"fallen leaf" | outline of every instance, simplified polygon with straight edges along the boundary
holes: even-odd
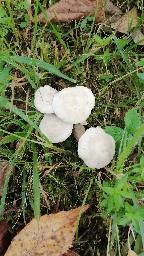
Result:
[[[122,11],[109,0],[107,0],[105,3],[104,9],[105,9],[106,20],[108,20],[112,23],[116,22],[117,21],[121,18],[122,14]]]
[[[61,0],[59,1],[47,9],[46,11],[48,19],[47,20],[42,12],[39,16],[39,22],[44,24],[48,22],[48,21],[52,21],[69,22],[73,20],[79,20],[87,16],[95,13],[96,18],[96,22],[99,22],[104,20],[105,18],[104,9],[102,0]]]
[[[7,174],[9,170],[9,165],[7,161],[1,161],[0,164],[0,196],[2,196],[3,184],[4,186],[5,179]]]
[[[131,35],[133,40],[134,40],[135,43],[139,43],[137,44],[140,45],[144,46],[144,36],[140,30],[136,30],[138,31],[132,33],[132,35]]]
[[[3,256],[7,249],[10,243],[9,233],[8,230],[8,226],[6,222],[7,221],[2,220],[1,222],[0,220],[0,256]]]
[[[111,27],[116,30],[120,32],[125,34],[127,33],[129,29],[131,29],[135,27],[138,21],[138,14],[136,8],[132,8],[130,11],[123,15],[122,16],[119,20],[113,23],[111,23]]]
[[[75,124],[73,130],[73,134],[76,140],[79,141],[80,137],[85,133],[85,129],[83,125],[79,124]]]
[[[40,217],[39,222],[34,218],[29,224],[25,226],[25,228],[21,230],[19,234],[15,236],[5,255],[6,256],[29,256],[27,255],[36,256],[60,256],[67,252],[70,247],[72,247],[72,242],[74,238],[76,227],[77,219],[81,208],[76,208],[69,211],[62,211],[58,213],[54,214],[46,215]],[[83,212],[85,212],[89,207],[88,205],[84,205]]]

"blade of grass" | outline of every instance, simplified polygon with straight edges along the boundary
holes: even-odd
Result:
[[[136,141],[143,135],[144,135],[144,125],[143,123],[135,134],[134,137],[133,137],[128,145],[119,157],[119,159],[116,166],[116,170],[120,170],[120,169],[123,165],[125,161],[125,160],[128,156],[135,145]]]
[[[83,208],[86,203],[86,201],[88,197],[89,192],[93,183],[93,178],[92,178],[89,185],[88,189],[86,191],[85,196],[83,200],[81,208],[79,214],[76,225],[76,238],[78,241],[78,228],[80,220],[82,213]]]
[[[37,159],[37,155],[36,148],[34,144],[32,144],[33,156],[33,185],[34,201],[34,216],[38,221],[40,217],[40,191],[39,176],[39,172],[37,166],[38,166]]]

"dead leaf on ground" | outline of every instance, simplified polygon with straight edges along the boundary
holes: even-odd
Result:
[[[47,21],[43,13],[42,12],[39,16],[39,22],[44,24],[48,22],[48,21],[52,21],[69,22],[73,20],[78,20],[94,13],[96,13],[96,22],[99,22],[104,20],[105,19],[105,15],[104,11],[103,2],[102,0],[60,0],[60,1],[48,8],[46,11],[48,17]]]
[[[2,196],[3,184],[4,186],[5,179],[7,174],[9,170],[9,165],[7,161],[1,161],[0,164],[0,196]]]
[[[0,220],[0,256],[3,256],[7,249],[10,243],[9,233],[8,230],[8,226],[6,222],[7,221],[2,220],[1,222]]]
[[[71,248],[75,233],[77,220],[81,208],[77,208],[69,211],[62,211],[58,213],[54,214],[47,215],[41,216],[39,222],[34,218],[29,224],[25,226],[25,228],[21,230],[19,234],[15,236],[5,255],[6,256],[25,256],[29,255],[34,256],[45,256],[49,255],[54,256],[60,256],[67,252],[69,248]],[[84,205],[83,212],[85,212],[89,207],[88,205]]]
[[[120,19],[122,15],[122,11],[115,5],[109,0],[107,0],[105,3],[104,9],[105,9],[106,20],[108,20],[113,23]]]
[[[129,28],[131,29],[135,27],[138,21],[138,14],[136,8],[132,8],[131,10],[122,16],[119,20],[114,23],[111,24],[111,27],[116,30],[120,32],[125,34],[125,32],[126,34]]]
[[[132,35],[131,35],[134,42],[137,43],[139,44],[137,45],[141,45],[144,46],[144,36],[140,30],[136,30],[138,31],[132,33]]]

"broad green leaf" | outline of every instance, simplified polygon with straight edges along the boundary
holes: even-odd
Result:
[[[126,114],[124,118],[126,128],[129,133],[133,135],[138,129],[139,128],[141,123],[141,119],[139,114],[135,108],[133,108],[129,110]]]
[[[119,191],[120,195],[126,198],[132,199],[133,197],[133,193],[131,193],[127,191],[120,191],[120,193]]]
[[[9,66],[3,69],[3,70],[0,74],[0,83],[5,83],[6,80],[7,82],[7,78],[9,74],[9,72],[12,68],[12,67],[10,64]],[[1,87],[0,90],[1,92]]]
[[[132,212],[133,210],[133,206],[132,206],[127,202],[125,202],[125,210],[128,212]]]
[[[141,59],[141,60],[136,63],[136,65],[140,66],[144,66],[144,58]]]
[[[121,196],[122,195],[120,195],[116,193],[115,195],[114,193],[114,202],[116,211],[119,211],[120,208],[123,207],[123,200]]]
[[[116,142],[120,141],[122,138],[123,133],[123,129],[119,128],[121,127],[111,126],[106,126],[104,130],[105,130],[106,134],[107,133],[113,137],[115,141]]]
[[[101,45],[103,45],[103,39],[101,39],[96,33],[93,37],[93,38],[95,41],[97,43]]]
[[[123,187],[124,187],[127,182],[128,174],[125,174],[121,179],[117,181],[117,184],[115,188],[118,193]]]
[[[114,192],[114,188],[108,187],[102,187],[102,190],[108,194],[113,194]]]
[[[120,225],[125,226],[129,223],[129,219],[128,215],[125,215],[124,217],[120,219],[119,224]]]
[[[110,196],[107,200],[107,214],[111,212],[113,210],[114,206],[113,196]]]
[[[137,73],[138,77],[142,80],[144,80],[144,73]]]
[[[106,207],[106,206],[108,202],[108,201],[109,200],[106,199],[102,200],[102,202],[100,204],[101,207]]]

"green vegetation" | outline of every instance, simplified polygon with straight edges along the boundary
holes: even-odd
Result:
[[[123,256],[127,255],[129,245],[140,256],[144,250],[144,195],[143,191],[144,181],[144,150],[143,146],[144,126],[144,119],[143,115],[144,99],[143,93],[144,89],[144,59],[143,46],[140,46],[132,40],[130,32],[124,35],[115,32],[109,27],[105,28],[104,24],[95,25],[92,17],[88,17],[78,22],[73,22],[69,24],[59,24],[49,23],[45,26],[38,23],[38,15],[41,11],[45,14],[45,1],[36,0],[32,7],[34,18],[34,24],[30,23],[28,12],[29,5],[26,0],[4,0],[0,7],[0,162],[5,161],[10,165],[3,188],[0,207],[0,217],[6,219],[13,237],[34,215],[37,219],[41,215],[74,208],[88,203],[90,208],[85,215],[79,217],[77,228],[77,238],[74,243],[75,250],[81,255],[119,255]],[[46,83],[59,90],[68,86],[83,85],[91,89],[96,99],[96,104],[89,119],[86,128],[100,126],[108,133],[113,136],[116,142],[116,152],[115,157],[108,167],[98,170],[94,170],[83,165],[82,161],[77,157],[77,143],[73,135],[63,143],[53,145],[41,134],[38,126],[42,115],[35,108],[33,102],[35,90]],[[140,17],[135,31],[141,27],[144,15],[141,10],[141,1],[138,0]],[[134,1],[127,1],[123,3],[122,11],[134,5]],[[49,1],[51,5],[55,1]]]

